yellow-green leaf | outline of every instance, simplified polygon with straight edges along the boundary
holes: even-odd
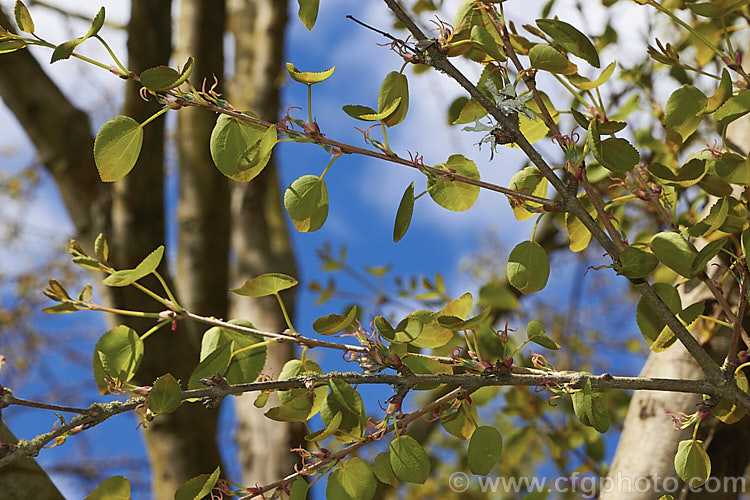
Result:
[[[143,139],[143,131],[139,123],[130,117],[120,115],[116,117],[103,125],[97,134],[94,144],[94,157],[97,168],[102,181],[107,182],[117,181],[129,173],[134,166],[140,153]]]
[[[319,83],[329,78],[335,72],[335,66],[327,70],[320,72],[303,72],[298,69],[291,63],[287,62],[285,66],[291,78],[298,82],[309,85]]]

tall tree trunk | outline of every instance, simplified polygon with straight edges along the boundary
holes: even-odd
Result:
[[[113,228],[112,247],[116,254],[114,262],[117,267],[133,267],[148,252],[164,242],[165,213],[163,196],[164,176],[164,119],[159,119],[145,127],[143,146],[138,162],[130,174],[115,184],[112,211]],[[194,404],[185,404],[175,413],[162,415],[148,426],[145,435],[152,473],[152,490],[155,499],[171,499],[179,486],[193,476],[213,470],[220,462],[216,436],[216,412]],[[131,17],[128,27],[128,67],[138,73],[148,68],[168,64],[171,54],[171,0],[132,0]],[[198,359],[198,338],[190,336],[191,331],[178,329],[175,335],[163,330],[149,339],[138,377],[144,383],[152,383],[155,378],[169,372],[183,381],[187,380]],[[124,113],[142,123],[159,108],[154,102],[145,102],[139,94],[137,85],[129,83],[126,90]],[[137,310],[154,310],[154,302],[133,287],[116,288],[115,305]],[[124,322],[140,332],[152,326],[153,322],[137,322],[128,317]],[[164,262],[159,271],[169,280]]]
[[[275,0],[228,0],[230,30],[235,38],[235,73],[230,90],[230,101],[238,109],[250,109],[266,120],[277,121],[279,112],[279,86],[281,78],[284,32],[287,19],[287,2]],[[296,268],[281,203],[277,171],[272,161],[259,176],[247,184],[233,184],[232,189],[232,250],[237,259],[235,282],[240,285],[245,279],[267,272],[277,272],[296,275]],[[297,456],[288,452],[289,448],[303,443],[303,428],[269,420],[252,403],[255,396],[248,394],[235,399],[238,424],[237,436],[244,483],[251,485],[268,483],[289,473],[297,460]],[[230,300],[231,317],[251,319],[256,327],[273,331],[284,331],[287,327],[273,298],[255,299],[233,296]],[[294,356],[293,346],[286,344],[277,344],[270,347],[265,372],[277,376],[285,362]],[[285,303],[291,310],[293,306],[293,293],[284,293]]]
[[[177,276],[177,288],[181,305],[194,312],[226,318],[228,310],[228,271],[230,214],[229,180],[216,169],[211,158],[209,143],[216,116],[204,110],[187,107],[178,112],[177,144],[179,163],[178,239]],[[212,88],[215,78],[218,83],[214,90],[222,93],[224,62],[223,40],[225,29],[225,6],[223,0],[181,0],[180,5],[180,18],[178,24],[178,45],[175,57],[181,64],[191,56],[196,60],[190,79],[195,88]],[[183,327],[197,343],[204,329],[196,323],[186,323]]]
[[[54,500],[65,500],[62,495],[46,473],[32,457],[26,457],[0,468],[0,498],[7,500],[33,500],[37,499]],[[0,422],[0,442],[16,444],[18,440],[1,419]]]

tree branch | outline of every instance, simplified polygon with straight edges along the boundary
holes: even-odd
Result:
[[[291,379],[230,385],[220,384],[207,388],[182,391],[182,400],[204,398],[217,401],[227,396],[258,391],[283,390],[328,384],[333,378],[354,385],[392,385],[399,393],[405,393],[421,384],[433,383],[457,386],[470,393],[482,387],[499,386],[555,387],[562,391],[582,388],[588,379],[594,389],[652,390],[659,391],[704,394],[719,398],[727,396],[727,390],[720,388],[705,380],[675,379],[612,376],[606,373],[598,376],[580,372],[538,372],[533,373],[501,374],[436,374],[432,375],[414,374],[407,375],[389,374],[370,375],[351,372],[333,372],[325,374],[309,374]],[[78,411],[82,414],[76,416],[67,424],[27,441],[20,441],[11,452],[0,458],[0,467],[26,456],[36,456],[46,444],[69,432],[77,433],[103,422],[112,416],[133,410],[146,401],[145,397],[133,397],[124,402],[94,403],[87,409],[68,409],[62,411]],[[11,393],[10,397],[3,397],[3,406],[18,404],[42,408],[56,406],[14,398]],[[456,397],[456,390],[437,401],[448,401]],[[743,401],[735,401],[738,405],[750,411],[750,405]],[[355,449],[341,455],[335,454],[339,459]],[[428,407],[418,412],[420,417]],[[358,448],[367,443],[360,442]]]
[[[451,77],[488,111],[505,130],[512,135],[512,139],[549,181],[563,198],[565,208],[579,219],[614,261],[619,260],[620,250],[595,221],[574,194],[569,193],[565,185],[539,153],[518,130],[518,124],[512,120],[510,116],[492,102],[456,68],[446,58],[433,44],[424,49],[429,56],[425,62]],[[629,280],[654,308],[701,367],[711,381],[721,386],[726,383],[722,371],[685,327],[656,294],[646,280],[640,279]],[[428,39],[420,29],[403,10],[396,0],[384,0],[387,5],[418,41]],[[750,397],[738,388],[735,395],[750,407]]]

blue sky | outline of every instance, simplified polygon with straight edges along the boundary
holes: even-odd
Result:
[[[475,294],[482,281],[461,271],[460,263],[475,253],[483,237],[493,230],[501,244],[496,251],[505,256],[516,243],[529,237],[533,221],[516,223],[505,198],[483,190],[475,207],[461,214],[444,210],[425,197],[417,201],[410,231],[397,245],[392,242],[393,219],[404,189],[413,180],[419,193],[424,187],[424,177],[412,169],[352,156],[339,159],[326,176],[331,210],[327,223],[319,232],[293,235],[300,266],[300,289],[296,325],[300,331],[307,331],[315,317],[339,311],[346,301],[334,301],[322,307],[313,306],[315,296],[305,289],[312,280],[325,281],[328,277],[313,254],[324,242],[347,246],[351,265],[359,270],[364,265],[392,265],[392,276],[425,275],[431,278],[439,270],[445,279],[450,294],[457,296],[467,290]],[[297,2],[291,0],[286,59],[304,71],[320,71],[336,65],[334,77],[314,87],[314,113],[324,133],[331,138],[363,146],[361,135],[353,128],[364,124],[344,115],[341,106],[347,104],[375,105],[381,80],[387,72],[400,69],[401,59],[378,44],[385,40],[345,19],[346,13],[387,31],[391,23],[383,2],[353,2],[345,0],[323,0],[317,26],[309,33],[295,18]],[[390,146],[404,157],[407,151],[423,154],[426,165],[444,162],[451,153],[462,153],[476,162],[484,179],[504,185],[524,162],[517,150],[501,149],[491,162],[488,148],[477,151],[478,135],[460,131],[444,123],[447,104],[463,93],[457,85],[436,74],[416,75],[408,69],[412,107],[405,122],[389,131]],[[59,252],[59,246],[73,231],[49,178],[29,208],[3,203],[2,217],[27,219],[22,241],[30,243],[12,248],[0,248],[0,272],[22,269]],[[100,124],[115,115],[122,81],[102,71],[91,70],[76,60],[58,63],[53,76],[76,104],[93,112],[94,122]],[[328,162],[328,154],[308,144],[284,144],[277,150],[283,186],[303,174],[319,174]],[[107,455],[134,454],[144,457],[134,418],[125,415],[88,432],[90,443],[105,439],[114,443]],[[12,171],[30,163],[34,154],[27,139],[8,111],[2,108],[0,114],[3,125],[0,148],[16,147],[11,156],[3,158],[1,169]],[[38,329],[88,333],[76,336],[76,347],[89,352],[104,327],[103,319],[84,312],[71,321],[60,323],[58,317],[38,319]],[[555,258],[551,282],[539,299],[554,304],[558,295],[560,310],[567,306],[569,283],[583,267]],[[16,433],[27,438],[49,427],[55,417],[39,411],[3,412]],[[59,17],[39,8],[32,10],[39,31],[61,41],[79,35],[86,23],[61,24]],[[92,16],[104,2],[109,18],[124,24],[127,17],[127,2],[67,1],[59,3]],[[509,2],[506,7],[518,24],[532,21],[544,2],[539,0],[521,3]],[[296,105],[305,108],[306,88],[289,80],[283,86],[283,108]],[[41,453],[40,462],[44,465],[66,460],[69,444]],[[82,492],[61,473],[54,476],[70,498],[82,498]],[[106,28],[103,32],[119,54],[125,54],[123,36]],[[339,354],[313,353],[331,369],[341,369]],[[639,365],[636,359],[620,357],[618,373],[634,373]],[[231,411],[222,410],[224,443],[231,441]],[[61,355],[50,367],[60,375],[72,367]],[[93,43],[86,44],[82,52],[105,60],[106,55]],[[29,378],[29,391],[43,382],[41,375]],[[89,375],[84,368],[76,370],[74,379],[85,381]],[[478,76],[478,68],[462,65],[473,80]],[[170,183],[168,194],[174,200],[177,185]],[[446,1],[446,12],[452,12],[457,1]],[[591,266],[604,263],[595,251]],[[36,51],[44,62],[50,56],[46,51]],[[567,12],[564,6],[573,3],[560,1],[558,11]],[[7,13],[11,1],[1,0]],[[357,291],[351,282],[346,288]],[[92,400],[102,399],[92,392]],[[170,234],[167,245],[175,241]]]

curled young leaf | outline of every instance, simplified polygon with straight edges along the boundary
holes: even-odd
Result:
[[[288,73],[293,80],[308,85],[319,83],[329,78],[335,72],[335,66],[327,70],[320,72],[303,72],[298,69],[291,63],[288,61],[285,65]]]

